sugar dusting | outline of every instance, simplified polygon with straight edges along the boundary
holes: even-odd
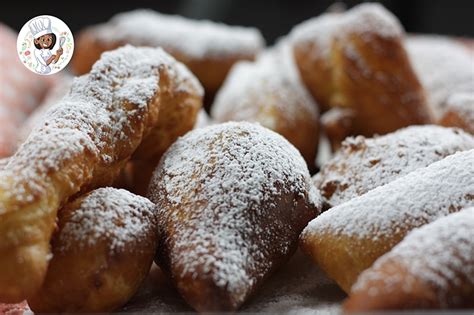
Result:
[[[466,122],[469,127],[470,125],[473,130],[474,128],[474,80],[473,82],[473,89],[469,94],[468,92],[452,94],[446,101],[444,112],[454,112]]]
[[[19,201],[32,201],[35,195],[43,195],[52,175],[64,171],[65,167],[79,167],[70,164],[79,156],[84,156],[97,161],[96,166],[106,167],[124,158],[116,155],[128,140],[124,131],[130,130],[132,121],[142,121],[147,110],[147,104],[158,91],[159,71],[160,67],[166,67],[171,77],[176,78],[177,82],[191,82],[197,91],[202,91],[200,84],[188,70],[159,48],[135,48],[130,45],[113,51],[104,53],[101,58],[93,67],[90,74],[75,79],[69,93],[46,113],[47,119],[35,128],[10,161],[0,177],[12,179],[13,184],[7,180],[0,182],[0,190]],[[87,176],[95,170],[84,170],[80,169],[77,176]],[[9,210],[0,205],[0,213]],[[128,106],[122,106],[125,101]],[[183,85],[183,89],[190,85]]]
[[[309,119],[317,123],[318,115],[317,106],[302,83],[294,61],[292,50],[288,43],[280,42],[277,46],[261,54],[255,62],[241,61],[233,67],[224,84],[217,95],[212,108],[212,116],[221,121],[230,114],[233,120],[258,121],[264,126],[274,130],[283,127],[278,125],[276,114],[271,114],[276,110],[283,116],[288,123]]]
[[[404,230],[407,224],[414,227],[433,221],[438,218],[465,207],[474,206],[474,149],[453,154],[424,168],[418,169],[383,186],[378,187],[361,196],[350,200],[327,211],[309,223],[303,233],[323,233],[327,231],[333,234],[339,234],[364,238],[376,239],[380,236],[392,234],[400,229]]]
[[[98,242],[110,242],[109,246],[111,251],[115,252],[122,251],[139,244],[149,235],[149,231],[155,229],[154,204],[146,198],[133,194],[125,190],[107,187],[97,189],[83,197],[77,207],[72,213],[67,222],[60,231],[59,237],[62,246],[58,251],[71,250],[81,250],[82,248],[94,246]]]
[[[376,3],[366,3],[354,7],[345,14],[345,20],[342,26],[346,32],[369,33],[374,33],[385,38],[390,38],[402,36],[403,29],[397,17],[387,10],[383,5]]]
[[[445,100],[455,92],[462,92],[473,93],[474,79],[474,59],[462,45],[453,41],[453,40],[438,36],[413,36],[406,39],[406,48],[415,70],[420,80],[427,92],[429,104],[434,109],[434,114],[438,117],[443,113]]]
[[[22,125],[17,136],[17,145],[19,146],[23,143],[34,128],[44,122],[46,115],[45,115],[49,109],[61,100],[69,91],[72,85],[73,81],[73,77],[67,75],[62,77],[60,81],[55,83],[48,92],[42,102],[32,113],[26,120]]]
[[[0,161],[0,171],[5,168],[9,161],[9,158],[1,158]]]
[[[315,54],[316,57],[320,56],[324,58],[328,57],[330,52],[332,43],[334,38],[347,36],[354,33],[361,34],[376,34],[384,38],[392,38],[402,36],[403,29],[398,20],[394,15],[385,9],[382,5],[374,3],[361,4],[344,13],[327,13],[308,20],[294,27],[290,35],[290,37],[294,43],[311,42],[315,43],[319,53]]]
[[[321,121],[322,125],[333,125],[342,124],[342,127],[346,128],[350,127],[351,122],[347,120],[352,118],[354,116],[354,112],[355,111],[350,108],[338,107],[334,107],[325,112],[321,117]]]
[[[309,257],[297,251],[287,264],[270,277],[249,301],[242,306],[241,313],[295,314],[316,314],[320,315],[339,314],[340,310],[339,305],[346,295],[334,282],[325,276],[323,272],[316,267]],[[164,274],[157,268],[152,268],[151,273],[139,291],[132,299],[120,312],[129,313],[157,313],[161,312],[176,313],[193,312],[192,308],[185,302]]]
[[[194,125],[193,129],[196,129],[208,126],[214,124],[214,122],[212,118],[208,115],[204,108],[201,108],[198,113],[196,119],[195,125]]]
[[[311,42],[315,44],[318,48],[314,57],[317,58],[325,58],[329,57],[332,41],[337,31],[341,21],[342,14],[338,13],[326,13],[310,19],[294,27],[290,34],[290,38],[294,43]]]
[[[97,26],[95,30],[99,38],[105,42],[118,41],[140,46],[161,46],[174,52],[200,59],[208,57],[220,57],[246,55],[254,56],[265,44],[262,36],[256,28],[233,26],[202,20],[201,21],[188,19],[180,16],[161,14],[152,10],[141,9],[118,14],[112,18],[110,22]]]
[[[384,286],[375,289],[374,294],[387,293],[393,292],[393,288],[401,286],[400,279],[385,279],[385,274],[379,272],[383,265],[393,260],[402,265],[409,273],[411,277],[421,278],[425,282],[436,288],[437,298],[442,306],[447,307],[447,300],[455,301],[456,297],[450,288],[454,287],[458,288],[463,284],[467,287],[474,287],[474,208],[471,207],[439,219],[431,223],[414,230],[407,235],[404,240],[397,245],[388,253],[377,260],[372,267],[361,275],[353,288],[354,291],[370,287],[370,281],[384,280]],[[410,280],[403,284],[404,290],[411,291]]]
[[[245,122],[231,122],[194,130],[175,142],[162,159],[154,176],[153,182],[155,186],[150,189],[151,200],[156,202],[160,210],[160,217],[178,233],[174,235],[171,262],[185,267],[183,273],[196,274],[201,267],[201,272],[208,273],[216,285],[242,298],[257,280],[248,270],[257,270],[264,274],[273,264],[267,257],[285,255],[289,252],[290,240],[284,235],[293,229],[290,222],[280,222],[281,226],[262,226],[259,222],[266,216],[272,216],[267,211],[276,210],[276,202],[282,194],[289,194],[295,202],[303,199],[316,213],[320,207],[321,200],[318,192],[312,186],[306,164],[299,152],[281,136],[256,124]],[[185,215],[186,219],[176,217],[172,208],[177,207],[183,208],[187,204],[190,212]],[[295,217],[301,214],[294,208],[289,210]],[[269,239],[273,244],[271,249]],[[255,238],[251,243],[250,238]]]
[[[329,162],[325,164],[319,173],[314,176],[314,182],[321,191],[329,206],[335,206],[361,195],[377,187],[388,183],[415,170],[426,166],[458,151],[474,149],[474,137],[456,128],[447,128],[431,125],[425,126],[411,126],[387,135],[370,138],[366,138],[362,136],[350,137],[343,141],[341,148]]]

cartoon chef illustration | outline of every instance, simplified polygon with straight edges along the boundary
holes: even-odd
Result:
[[[37,49],[34,49],[34,56],[37,62],[35,69],[36,72],[40,74],[47,74],[51,72],[50,64],[57,62],[63,53],[62,44],[64,41],[62,37],[60,40],[60,44],[55,54],[51,52],[55,45],[57,38],[52,29],[50,17],[40,16],[31,21],[29,24],[29,28],[34,39],[34,45]]]

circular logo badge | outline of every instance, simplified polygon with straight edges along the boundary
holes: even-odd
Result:
[[[17,43],[17,52],[22,63],[30,70],[35,73],[42,75],[48,75],[56,73],[62,70],[68,64],[72,57],[74,48],[74,42],[72,33],[67,25],[61,20],[53,16],[47,15],[43,15],[32,18],[22,28],[18,36]]]

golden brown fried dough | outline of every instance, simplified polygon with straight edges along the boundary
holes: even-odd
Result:
[[[43,285],[36,295],[27,300],[33,312],[49,313],[78,312],[106,312],[114,310],[127,302],[136,291],[150,269],[158,240],[154,204],[146,198],[138,196],[121,189],[107,188],[99,188],[69,203],[59,211],[58,228],[51,241],[52,256]]]
[[[110,185],[138,147],[157,126],[164,90],[179,91],[180,97],[200,101],[201,88],[190,72],[159,48],[135,48],[128,46],[102,55],[89,74],[75,79],[70,93],[49,110],[47,119],[31,133],[26,142],[22,144],[0,175],[0,233],[3,237],[0,248],[0,302],[18,302],[36,293],[44,280],[50,251],[49,244],[55,225],[57,210],[73,196],[103,186]]]
[[[371,268],[362,273],[356,283],[352,288],[350,297],[344,304],[345,312],[360,312],[390,310],[437,309],[474,308],[474,208],[469,208],[435,221],[409,233],[406,238],[386,254],[378,259]]]
[[[452,95],[448,98],[444,107],[444,113],[439,120],[439,124],[445,126],[457,127],[461,128],[470,133],[474,135],[474,92],[471,91],[471,93],[456,93]]]
[[[330,143],[332,152],[335,152],[339,150],[344,139],[354,133],[353,130],[353,122],[355,117],[354,110],[347,108],[336,107],[330,109],[324,113],[321,117],[321,124],[322,128]]]
[[[145,10],[141,9],[116,15],[109,22],[85,29],[78,37],[75,54],[72,61],[74,70],[78,73],[84,73],[88,71],[93,63],[99,58],[101,53],[118,47],[127,44],[138,46],[161,47],[187,66],[198,78],[206,90],[206,94],[213,95],[221,85],[233,64],[240,60],[252,60],[264,45],[263,37],[257,29],[232,26],[206,21],[197,21],[177,16],[160,14],[151,10]]]
[[[342,289],[348,292],[360,273],[371,266],[375,260],[387,252],[403,239],[407,233],[413,229],[466,207],[474,206],[474,150],[458,152],[428,166],[418,169],[383,186],[378,187],[361,196],[348,201],[325,212],[309,223],[301,235],[301,247],[327,274],[339,284]]]
[[[276,47],[264,53],[254,62],[240,62],[235,65],[216,97],[211,113],[213,118],[218,122],[233,121],[249,121],[256,122],[282,135],[300,151],[309,166],[313,166],[317,150],[319,138],[319,116],[317,106],[302,83],[295,65],[291,49],[286,42],[282,42]]]
[[[130,169],[131,183],[134,192],[141,195],[145,195],[153,172],[161,157],[171,144],[175,142],[178,137],[193,129],[200,109],[202,105],[203,92],[198,82],[192,77],[182,78],[181,89],[161,89],[161,105],[157,124],[144,139],[132,156]],[[160,81],[168,81],[175,80],[174,75],[168,76],[165,74],[160,77]],[[179,63],[180,71],[189,71],[181,64]]]
[[[446,102],[452,95],[460,93],[473,93],[474,67],[474,55],[470,55],[468,50],[458,41],[443,36],[423,35],[417,35],[415,36],[409,36],[406,40],[406,48],[414,69],[427,94],[428,105],[432,110],[436,122],[445,112]]]
[[[320,172],[313,177],[315,185],[321,192],[327,208],[333,207],[366,193],[375,188],[386,184],[419,168],[425,167],[431,164],[459,151],[474,149],[474,137],[456,128],[448,128],[432,125],[425,126],[411,126],[386,135],[372,138],[365,138],[361,136],[348,138],[344,141],[341,149],[334,157],[323,166]]]
[[[41,125],[46,117],[46,114],[50,108],[56,104],[64,97],[65,97],[70,90],[74,79],[72,76],[63,76],[60,81],[56,82],[49,90],[44,99],[38,107],[32,112],[21,126],[16,136],[17,143],[16,145],[16,149],[25,141],[31,132],[34,128]]]
[[[305,22],[295,28],[290,35],[294,46],[295,59],[304,81],[323,111],[336,107],[351,108],[355,116],[352,123],[353,134],[371,136],[375,134],[384,134],[409,125],[431,123],[431,114],[426,102],[424,91],[411,65],[403,44],[403,30],[395,17],[378,4],[362,4],[344,13],[329,13]]]
[[[193,130],[173,144],[163,157],[154,174],[150,188],[150,199],[157,204],[160,230],[163,236],[163,243],[159,247],[156,261],[171,278],[184,299],[198,312],[215,311],[235,311],[248,299],[269,275],[290,257],[296,248],[299,234],[309,221],[320,212],[320,195],[311,183],[306,163],[297,150],[284,138],[268,129],[248,122],[231,122]]]

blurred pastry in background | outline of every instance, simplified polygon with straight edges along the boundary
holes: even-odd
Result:
[[[185,64],[198,78],[205,89],[207,97],[212,97],[216,92],[223,82],[233,64],[240,60],[253,60],[256,55],[265,45],[262,35],[256,28],[235,26],[203,20],[193,20],[178,16],[161,14],[151,10],[140,9],[115,15],[109,22],[90,27],[84,30],[79,34],[72,63],[74,71],[79,74],[88,72],[93,63],[99,58],[102,52],[113,49],[126,44],[141,46],[161,47],[177,59]]]
[[[294,47],[295,59],[304,81],[323,111],[336,107],[353,110],[352,134],[369,136],[388,133],[409,125],[432,123],[430,110],[426,103],[425,93],[413,69],[403,44],[404,31],[396,17],[378,4],[361,4],[344,13],[328,13],[304,22],[293,29],[290,35]]]
[[[322,130],[329,141],[331,148],[332,152],[335,152],[340,149],[343,140],[347,137],[353,134],[353,124],[355,117],[355,113],[353,109],[340,107],[334,107],[323,113],[320,120]]]
[[[474,135],[474,90],[470,90],[472,92],[464,92],[452,94],[446,101],[443,107],[443,113],[439,121],[439,124],[445,126],[452,126],[461,128],[470,133]],[[474,79],[474,67],[473,69],[473,81]],[[474,89],[474,85],[470,87]]]
[[[461,93],[474,93],[474,55],[468,51],[468,49],[456,40],[441,36],[415,35],[409,36],[406,40],[406,47],[413,66],[419,78],[427,93],[428,104],[432,109],[436,120],[439,120],[444,113],[444,108],[449,97],[454,94]]]
[[[17,34],[11,29],[5,25],[0,23],[0,41],[2,45],[0,53],[0,127],[0,158],[8,156],[14,153],[17,145],[16,140],[18,129],[31,112],[39,105],[54,82],[61,80],[61,75],[43,76],[38,76],[27,69],[20,61],[17,54]],[[31,54],[30,50],[26,49],[20,53],[27,54]]]
[[[472,38],[468,37],[448,37],[456,40],[465,47],[468,51],[471,57],[474,57],[474,42]]]
[[[433,125],[411,126],[386,135],[367,138],[360,136],[347,138],[342,143],[341,149],[322,167],[320,172],[313,177],[314,182],[324,198],[326,208],[333,207],[366,193],[375,188],[386,184],[419,168],[425,167],[433,163],[459,151],[474,149],[474,137],[458,128],[449,128]]]
[[[344,304],[344,312],[375,312],[385,310],[393,310],[468,309],[474,309],[474,208],[471,207],[449,215],[417,229],[409,233],[406,238],[386,254],[378,259],[372,267],[363,272],[351,290],[350,297]]]
[[[291,47],[285,42],[280,42],[276,47],[272,48],[258,56],[256,61],[252,62],[245,61],[237,63],[232,69],[223,86],[218,92],[211,110],[211,115],[217,122],[234,121],[249,121],[256,122],[282,135],[298,149],[305,159],[309,167],[314,168],[314,161],[316,156],[319,138],[319,120],[318,107],[302,83],[294,61]]]
[[[198,113],[197,115],[195,124],[193,129],[196,129],[208,126],[214,124],[215,122],[207,113],[204,108],[201,108]]]

